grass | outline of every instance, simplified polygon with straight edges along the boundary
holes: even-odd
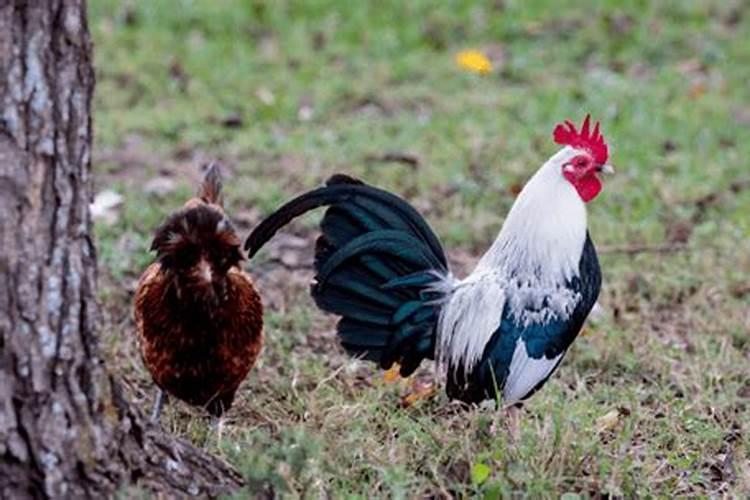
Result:
[[[90,4],[90,25],[95,38],[98,87],[95,100],[97,190],[114,189],[126,198],[114,223],[97,222],[104,344],[135,401],[146,409],[154,393],[133,344],[130,304],[135,279],[151,258],[148,248],[153,228],[193,190],[200,162],[219,157],[227,170],[227,204],[243,232],[289,196],[319,184],[331,173],[344,171],[406,196],[427,216],[459,270],[466,271],[494,238],[518,188],[556,148],[550,138],[554,123],[590,112],[603,123],[618,173],[589,208],[589,228],[598,246],[603,269],[602,316],[586,327],[552,380],[525,406],[519,442],[507,439],[502,414],[490,409],[461,410],[442,394],[403,408],[403,398],[415,389],[413,380],[388,384],[372,366],[346,358],[332,334],[334,320],[314,309],[306,290],[315,217],[309,217],[289,229],[302,240],[288,237],[248,267],[256,278],[266,305],[267,344],[260,362],[242,388],[220,440],[199,413],[175,402],[165,411],[164,427],[226,457],[246,475],[249,490],[292,497],[407,498],[422,496],[503,498],[524,493],[534,497],[641,496],[742,496],[750,494],[750,288],[750,86],[750,8],[742,1],[585,2],[430,2],[238,1],[97,1]],[[458,69],[453,56],[465,48],[479,48],[491,56],[495,70],[485,78]],[[177,188],[160,196],[144,193],[143,184],[155,177],[170,177]],[[372,160],[392,151],[414,156],[418,166]],[[432,368],[424,367],[417,379],[431,379]],[[664,246],[682,249],[671,252],[652,251]]]

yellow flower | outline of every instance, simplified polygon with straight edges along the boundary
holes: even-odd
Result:
[[[492,64],[485,54],[477,50],[466,50],[459,52],[456,56],[456,63],[463,69],[483,75],[489,74],[492,70]]]

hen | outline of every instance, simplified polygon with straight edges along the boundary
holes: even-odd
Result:
[[[169,217],[156,231],[151,250],[156,252],[156,261],[147,268],[140,279],[135,297],[135,317],[139,344],[143,360],[160,390],[152,415],[153,420],[158,420],[165,392],[192,405],[203,407],[213,416],[220,417],[232,404],[236,390],[253,366],[261,350],[263,339],[262,305],[251,278],[240,266],[243,256],[240,249],[241,242],[223,208],[220,175],[217,166],[212,164],[208,168],[197,195]]]

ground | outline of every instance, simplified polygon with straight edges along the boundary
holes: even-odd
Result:
[[[585,2],[426,2],[247,1],[193,2],[99,0],[90,2],[90,22],[96,45],[95,192],[124,197],[110,209],[102,196],[96,223],[103,340],[113,371],[122,376],[133,401],[147,412],[155,393],[134,346],[131,305],[135,279],[153,257],[147,250],[155,226],[194,190],[202,162],[218,157],[225,169],[228,210],[243,234],[289,196],[318,185],[333,172],[346,172],[403,195],[420,210],[443,240],[458,275],[466,272],[493,240],[521,184],[557,149],[550,136],[554,125],[565,117],[579,121],[587,111],[602,121],[617,172],[589,208],[589,229],[599,249],[604,278],[600,313],[587,325],[555,376],[523,410],[519,441],[510,440],[501,414],[490,408],[464,409],[439,392],[424,399],[408,397],[434,380],[433,366],[425,366],[415,380],[389,382],[371,365],[349,359],[334,340],[335,319],[316,310],[307,294],[316,215],[297,222],[247,267],[257,281],[266,306],[267,343],[260,361],[245,383],[219,437],[200,412],[175,401],[165,409],[162,425],[232,462],[248,479],[248,489],[296,497],[504,497],[521,492],[544,496],[750,495],[750,198],[750,13],[747,2],[731,1]],[[492,71],[481,76],[457,65],[457,53],[475,48],[488,56]]]

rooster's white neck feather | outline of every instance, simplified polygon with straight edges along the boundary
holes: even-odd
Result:
[[[526,184],[513,205],[496,240],[480,261],[475,272],[498,271],[506,277],[535,278],[548,284],[561,283],[578,275],[578,266],[585,241],[587,222],[585,205],[575,188],[562,174],[562,165],[580,152],[570,147],[565,147],[549,159]]]

